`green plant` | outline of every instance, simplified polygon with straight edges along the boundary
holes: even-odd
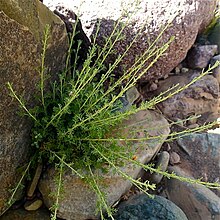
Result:
[[[112,65],[106,66],[105,61],[112,52],[115,44],[120,40],[124,26],[119,29],[119,22],[117,22],[111,36],[106,39],[105,45],[101,50],[95,42],[91,47],[81,70],[77,69],[78,54],[81,42],[80,41],[77,48],[74,52],[71,49],[76,31],[76,26],[73,27],[74,32],[70,39],[70,48],[67,55],[66,67],[59,77],[51,86],[51,90],[45,90],[46,79],[48,79],[44,62],[49,36],[50,27],[46,26],[44,35],[41,67],[39,72],[40,82],[40,94],[34,108],[28,109],[22,100],[13,89],[12,85],[8,82],[8,87],[13,97],[17,100],[24,111],[33,121],[32,138],[32,146],[35,153],[34,160],[50,161],[51,164],[56,164],[58,173],[57,182],[56,202],[51,209],[53,211],[52,220],[56,219],[62,187],[62,176],[64,168],[68,168],[86,182],[96,192],[98,200],[97,207],[102,219],[104,219],[104,215],[103,210],[105,210],[110,218],[114,219],[113,214],[114,210],[107,204],[105,196],[100,187],[101,177],[94,173],[94,169],[101,169],[106,172],[112,169],[121,175],[142,191],[148,194],[148,189],[155,189],[155,185],[148,182],[143,182],[139,179],[134,179],[121,170],[120,166],[129,162],[151,172],[156,172],[170,178],[175,178],[184,181],[203,184],[209,187],[219,187],[218,183],[207,183],[200,180],[193,180],[177,176],[173,173],[163,172],[159,169],[155,169],[152,165],[146,165],[132,159],[133,152],[128,152],[127,146],[123,147],[118,145],[118,141],[124,140],[127,144],[131,141],[141,141],[153,139],[159,139],[163,136],[148,137],[139,139],[109,136],[113,130],[125,119],[141,110],[149,109],[153,109],[156,104],[169,98],[185,89],[205,75],[210,73],[212,69],[218,65],[217,63],[185,86],[181,87],[177,84],[165,92],[147,102],[141,104],[139,107],[133,106],[126,111],[121,111],[123,105],[120,98],[136,83],[162,55],[166,51],[173,39],[172,37],[165,45],[158,48],[156,44],[167,27],[166,25],[155,41],[151,43],[148,49],[144,52],[143,56],[137,58],[133,66],[117,79],[112,76],[114,70],[138,37],[138,33],[132,42],[127,47],[124,54],[119,56]],[[213,124],[209,124],[202,127],[184,131],[179,133],[173,133],[168,136],[170,140],[174,138],[178,135],[184,135],[190,132],[197,132],[213,126]],[[70,57],[73,52],[77,55],[72,67],[70,65]],[[142,65],[151,60],[148,66],[141,72]],[[12,202],[13,196],[21,182],[20,181],[14,191],[11,200]],[[98,27],[94,39],[94,43],[98,34]],[[108,164],[108,168],[104,168],[103,164]],[[107,80],[109,86],[104,86]],[[26,170],[27,173],[30,163]],[[86,174],[82,171],[87,170]]]
[[[218,7],[215,11],[215,14],[212,20],[208,26],[205,30],[204,33],[205,35],[209,35],[211,31],[215,26],[220,18],[220,10]]]

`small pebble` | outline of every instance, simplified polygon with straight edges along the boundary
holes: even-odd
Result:
[[[168,78],[169,76],[169,74],[165,74],[163,77],[164,80]]]
[[[155,91],[158,87],[159,86],[155,83],[152,83],[150,86],[149,90],[151,91]]]
[[[189,69],[184,67],[184,68],[181,69],[181,73],[186,73],[190,70]]]
[[[181,163],[180,162],[180,158],[179,154],[178,154],[175,152],[171,152],[170,155],[170,164],[173,165]]]
[[[33,211],[37,210],[41,207],[43,203],[42,200],[38,199],[37,199],[33,201],[27,201],[24,205],[25,210],[29,211]]]
[[[177,66],[175,69],[175,73],[178,74],[180,73],[180,68]]]

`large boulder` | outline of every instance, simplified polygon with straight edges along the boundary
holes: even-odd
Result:
[[[118,133],[120,137],[143,138],[147,135],[154,138],[149,140],[132,142],[130,152],[132,152],[136,159],[142,163],[146,163],[150,161],[155,154],[159,151],[169,132],[169,125],[165,118],[161,115],[152,111],[141,111],[132,116],[121,125],[117,133],[115,130],[114,134]],[[69,170],[62,175],[63,185],[62,195],[59,199],[58,213],[58,217],[71,220],[97,219],[96,210],[98,198],[94,191],[81,179]],[[105,192],[108,205],[112,205],[131,187],[131,183],[119,174],[114,172],[101,173],[97,169],[95,172],[102,176],[102,182],[101,189]],[[53,168],[49,168],[40,181],[39,188],[43,196],[45,205],[49,208],[55,203],[56,197],[50,192],[57,192],[57,186],[56,181],[57,171]],[[124,166],[120,168],[125,173],[133,178],[137,177],[141,169],[139,166],[135,166],[128,162]]]
[[[149,42],[153,42],[157,37],[162,27],[169,21],[173,19],[172,23],[164,32],[156,46],[160,47],[165,44],[171,36],[176,37],[166,52],[151,69],[147,71],[142,78],[142,80],[153,80],[165,76],[182,61],[193,44],[198,33],[203,31],[212,19],[216,5],[217,0],[154,0],[156,1],[146,0],[138,1],[141,3],[133,3],[137,1],[127,1],[121,0],[117,1],[105,0],[107,1],[97,0],[93,1],[89,0],[82,1],[76,1],[72,0],[68,1],[53,0],[44,0],[44,4],[53,10],[56,8],[60,10],[63,6],[79,13],[83,26],[85,32],[90,36],[96,32],[96,25],[100,20],[99,33],[95,41],[100,45],[103,46],[103,40],[110,35],[117,20],[121,17],[123,18],[120,23],[117,29],[122,26],[127,25],[123,31],[123,38],[114,46],[115,52],[109,57],[108,62],[113,62],[118,54],[123,54],[127,47],[133,40],[138,32],[141,31],[135,42],[126,54],[119,66],[117,73],[124,71],[123,64],[127,69],[133,65],[136,57],[141,55],[146,50],[149,48]],[[149,62],[146,62],[142,69],[144,72]],[[135,7],[134,4],[141,4]]]
[[[14,1],[0,0],[0,25],[1,27],[0,34],[0,101],[0,181],[1,185],[0,190],[0,214],[5,211],[7,202],[11,195],[9,191],[14,188],[19,181],[22,175],[22,171],[26,168],[30,155],[29,151],[31,122],[28,117],[23,117],[18,114],[20,110],[19,104],[8,94],[10,93],[6,86],[6,82],[10,82],[17,94],[22,96],[28,106],[33,106],[34,95],[36,94],[38,84],[40,77],[38,70],[40,66],[41,62],[42,42],[44,29],[46,24],[51,25],[50,37],[46,57],[45,65],[52,78],[53,76],[64,68],[66,57],[66,52],[68,48],[68,40],[64,23],[41,3],[37,0],[31,1],[24,1],[16,0]],[[15,199],[19,197],[15,195]]]

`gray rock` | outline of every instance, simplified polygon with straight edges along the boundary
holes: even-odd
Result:
[[[199,149],[202,153],[209,154],[210,157],[212,157],[212,159],[218,159],[220,164],[220,151],[219,146],[220,140],[220,136],[219,134],[205,133],[198,134],[194,133],[196,134],[190,134],[186,136],[178,138],[177,141],[180,147],[184,149],[184,151],[188,152],[189,155],[192,156],[198,148],[199,146]],[[195,147],[196,145],[197,147],[197,148]],[[219,166],[220,169],[220,165]]]
[[[140,94],[136,88],[137,87],[132,87],[126,92],[125,96],[126,94],[126,98],[129,104],[132,105],[140,96]]]
[[[48,210],[44,209],[40,209],[36,211],[27,211],[22,208],[14,210],[11,210],[7,211],[4,215],[0,217],[0,220],[50,220],[50,214]]]
[[[133,152],[136,160],[145,163],[149,162],[151,159],[159,150],[169,133],[169,124],[163,116],[153,111],[140,111],[123,122],[112,134],[113,134],[119,137],[128,138],[144,138],[147,133],[151,137],[159,136],[161,137],[150,140],[138,142],[136,141],[131,143],[131,150],[129,147],[129,152]],[[97,215],[95,214],[97,198],[95,194],[83,180],[69,171],[66,171],[63,176],[63,189],[62,196],[59,201],[58,217],[71,220],[96,219]],[[131,183],[120,175],[114,172],[102,173],[99,170],[93,172],[96,172],[102,176],[103,185],[100,187],[106,194],[107,201],[109,205],[113,205],[131,186]],[[40,181],[39,188],[43,196],[44,202],[47,207],[51,207],[55,203],[56,198],[50,195],[50,192],[55,192],[57,186],[55,182],[56,171],[51,167],[43,176],[43,177]],[[134,166],[131,163],[127,162],[124,167],[119,168],[132,177],[136,179],[141,169],[140,167]]]
[[[156,168],[158,168],[162,171],[166,171],[167,170],[168,162],[169,164],[170,154],[166,151],[164,151],[160,153],[159,156],[159,157],[156,164]],[[160,183],[161,179],[162,181],[163,175],[155,173],[153,173],[151,177],[152,182],[156,184]]]
[[[27,2],[18,0],[12,1],[2,0],[0,4],[0,58],[0,112],[0,181],[1,185],[0,190],[0,215],[6,208],[5,204],[11,195],[9,190],[14,188],[21,178],[22,172],[18,172],[18,168],[24,167],[27,163],[29,158],[30,131],[31,125],[30,120],[26,117],[22,117],[18,115],[20,110],[18,102],[11,98],[5,83],[10,82],[14,89],[18,95],[23,97],[29,107],[33,104],[33,98],[36,93],[36,86],[40,78],[39,73],[37,70],[40,66],[43,31],[46,24],[51,24],[51,32],[45,64],[53,79],[55,74],[62,70],[65,64],[66,54],[68,47],[68,40],[65,27],[61,20],[57,17],[41,3],[37,0]],[[21,196],[17,195],[15,199]]]
[[[218,108],[219,86],[216,78],[211,75],[207,75],[203,77],[203,78],[196,82],[186,89],[161,103],[158,104],[158,106],[163,113],[165,115],[171,118],[178,118],[182,119],[192,115],[197,115],[202,114],[208,112],[216,112]],[[201,73],[197,71],[193,70],[189,72],[182,75],[172,76],[165,80],[159,82],[158,90],[156,91],[155,95],[159,95],[160,93],[165,91],[172,86],[178,83],[182,87],[192,81],[196,77]]]
[[[220,65],[214,69],[213,68],[213,72],[212,72],[214,76],[217,80],[220,85]],[[214,65],[214,64],[216,61],[220,61],[220,55],[216,55],[218,56],[214,56],[210,61],[210,64],[213,65]]]
[[[191,184],[174,179],[168,179],[167,182],[166,188],[168,199],[173,202],[183,210],[186,215],[188,219],[197,220],[204,220],[208,219],[219,220],[220,218],[220,197],[219,197],[209,189],[204,186],[196,184]],[[194,178],[180,168],[175,166],[170,168],[170,172],[174,172],[178,175],[190,178]]]
[[[141,195],[137,195],[131,198],[127,201],[120,204],[118,208],[118,211],[115,217],[115,220],[168,220],[187,220],[187,218],[183,211],[180,208],[170,201],[160,196],[154,196],[154,198],[149,198],[147,195],[143,194]]]
[[[150,86],[149,91],[155,91],[158,87],[159,86],[155,83],[152,83]]]
[[[180,74],[181,70],[181,65],[180,64],[176,67],[175,68],[175,73],[176,75]]]
[[[220,31],[220,19],[217,19],[217,21],[215,25],[211,31],[210,32],[208,36],[208,41],[209,39],[210,43],[218,45],[218,53],[220,53],[220,41],[219,37]]]
[[[175,17],[174,21],[172,23],[162,36],[158,45],[160,47],[172,36],[176,37],[174,41],[160,60],[143,75],[142,80],[150,80],[163,77],[173,69],[185,58],[188,51],[192,46],[198,33],[202,31],[210,22],[213,16],[217,0],[171,0],[173,1],[167,0],[141,0],[137,10],[134,5],[137,1],[127,1],[121,0],[117,1],[107,0],[94,0],[77,1],[61,1],[62,3],[58,4],[59,0],[55,1],[49,0],[44,0],[44,4],[48,5],[53,11],[58,5],[61,6],[63,2],[65,6],[76,12],[79,12],[83,27],[88,36],[96,32],[95,28],[97,24],[97,20],[101,21],[99,32],[96,41],[101,46],[103,46],[103,38],[110,36],[116,22],[122,15],[123,19],[119,26],[127,25],[123,32],[124,37],[117,43],[115,45],[116,52],[112,54],[109,58],[110,63],[114,62],[116,55],[123,54],[127,47],[133,40],[139,30],[141,33],[132,47],[127,53],[116,72],[122,72],[123,67],[129,69],[134,63],[136,57],[141,55],[149,46],[149,42],[153,42],[158,35],[162,27],[170,20]],[[147,61],[142,70],[146,71],[146,67],[149,63]],[[143,24],[144,26],[142,31]]]
[[[183,74],[188,72],[189,70],[190,69],[184,67],[182,68],[181,69],[181,73],[183,73]]]
[[[200,134],[191,134],[184,137],[178,138],[177,142],[180,147],[190,156],[186,162],[185,163],[189,167],[190,167],[192,175],[196,178],[201,178],[201,177],[206,181],[213,182],[218,181],[218,179],[220,175],[220,150],[219,146],[220,140],[220,134],[210,133],[202,133]],[[218,190],[214,192],[219,196],[220,196],[220,191]]]
[[[217,54],[218,48],[218,46],[216,45],[200,45],[192,48],[189,52],[187,56],[187,62],[189,67],[193,69],[201,69],[206,68],[211,58],[216,54]]]

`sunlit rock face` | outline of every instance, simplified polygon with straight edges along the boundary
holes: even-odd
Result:
[[[166,24],[170,22],[170,24],[166,29],[161,37],[156,44],[158,49],[163,46],[171,37],[175,38],[169,47],[158,61],[148,70],[147,67],[153,59],[143,62],[141,72],[144,73],[141,80],[146,81],[157,79],[162,77],[169,73],[174,68],[185,58],[188,51],[192,46],[198,33],[203,31],[210,22],[213,17],[217,0],[154,0],[141,0],[139,4],[135,5],[135,1],[130,1],[120,0],[116,1],[106,0],[105,1],[99,0],[67,0],[44,0],[44,4],[48,6],[52,10],[62,10],[62,7],[73,10],[81,19],[84,30],[92,40],[96,32],[97,28],[97,24],[101,21],[98,34],[96,41],[100,46],[104,46],[104,38],[110,36],[116,24],[116,32],[123,28],[122,34],[123,38],[114,45],[114,48],[117,52],[108,57],[107,63],[113,63],[118,55],[124,53],[127,46],[133,42],[132,46],[126,54],[115,72],[119,74],[128,69],[135,63],[135,59],[143,54],[155,40]],[[115,23],[119,20],[118,24]]]

